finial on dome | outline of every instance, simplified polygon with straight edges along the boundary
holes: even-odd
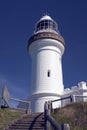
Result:
[[[45,14],[44,12],[44,16],[49,16],[49,12],[48,14],[47,10]]]

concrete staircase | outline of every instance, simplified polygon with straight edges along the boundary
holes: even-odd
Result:
[[[16,122],[11,125],[9,125],[9,127],[4,130],[44,130],[44,114],[42,113],[33,113],[29,115],[27,115],[21,119],[16,121]]]

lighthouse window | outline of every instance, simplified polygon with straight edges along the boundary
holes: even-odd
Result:
[[[48,70],[47,75],[49,78],[51,75],[50,70]]]
[[[42,20],[44,21],[40,21],[37,25],[36,23],[36,31],[47,29],[51,29],[57,31],[57,24],[55,22],[48,20]]]
[[[43,29],[44,27],[44,22],[43,20],[40,24],[40,28]]]

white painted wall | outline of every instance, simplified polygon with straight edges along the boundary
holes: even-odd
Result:
[[[30,46],[29,50],[31,55],[32,61],[32,69],[31,86],[31,95],[42,93],[50,93],[58,95],[63,93],[64,89],[63,83],[62,68],[62,60],[61,62],[62,55],[64,52],[64,46],[59,41],[51,39],[40,39],[35,41],[30,45]],[[52,97],[44,97],[43,99],[43,96],[37,99],[36,100],[34,96],[32,96],[33,106],[35,108],[37,108],[33,110],[36,111],[42,111],[42,108],[41,107],[45,101],[50,99],[51,100],[56,98]],[[50,76],[48,78],[48,71],[50,72]],[[55,97],[58,98],[58,97],[59,96]]]
[[[44,105],[45,101],[49,101],[54,99],[55,100],[59,98],[55,96],[39,96],[41,97],[36,97],[32,98],[31,107],[32,111],[37,112],[43,112],[44,110]],[[57,102],[53,103],[53,107],[52,105],[53,108],[57,108],[61,106],[61,102]]]

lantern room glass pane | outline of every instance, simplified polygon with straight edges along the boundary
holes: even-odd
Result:
[[[40,21],[36,26],[36,31],[49,29],[57,31],[57,24],[55,22],[48,20],[42,20],[44,21]]]

